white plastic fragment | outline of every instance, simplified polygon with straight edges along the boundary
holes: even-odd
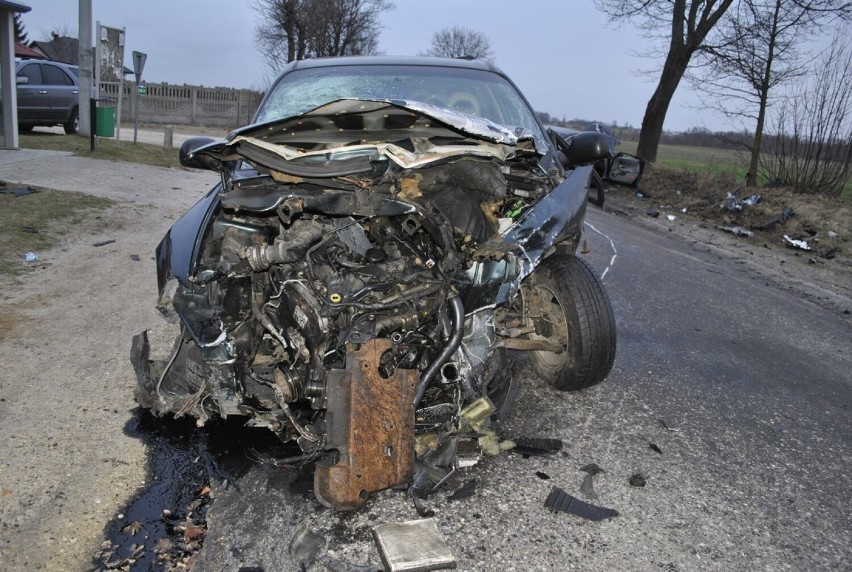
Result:
[[[667,217],[669,221],[675,221],[677,217],[673,215],[669,214]]]
[[[39,257],[33,252],[26,252],[24,256],[26,262],[35,262],[39,261]]]
[[[803,250],[809,251],[812,250],[808,245],[807,241],[802,240],[792,239],[786,234],[782,236],[786,242],[793,248],[797,248]]]

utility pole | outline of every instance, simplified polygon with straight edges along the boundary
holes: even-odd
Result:
[[[92,34],[92,0],[79,0],[79,39],[78,58],[80,75],[79,80],[79,109],[80,135],[90,137],[93,131],[93,126],[91,120],[92,112],[91,107],[93,103],[92,99],[94,79],[93,75]]]

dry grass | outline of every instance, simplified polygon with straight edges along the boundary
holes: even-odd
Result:
[[[0,212],[4,213],[0,221],[0,281],[5,281],[26,271],[33,264],[25,262],[24,257],[27,252],[39,253],[58,245],[62,237],[72,229],[82,225],[97,226],[100,213],[114,204],[112,200],[74,192],[57,191],[48,189],[38,189],[39,192],[18,197],[8,194],[0,194]],[[8,185],[19,189],[23,185]]]

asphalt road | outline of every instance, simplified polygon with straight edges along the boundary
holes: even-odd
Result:
[[[547,436],[564,440],[565,449],[555,456],[526,458],[510,453],[483,460],[426,503],[462,570],[757,570],[848,569],[852,536],[850,450],[852,442],[852,330],[848,317],[823,309],[767,284],[738,264],[665,235],[644,230],[623,219],[590,208],[588,238],[591,251],[586,257],[605,277],[618,321],[618,354],[612,375],[600,386],[578,393],[558,393],[532,377],[520,361],[515,369],[523,384],[516,413],[501,431],[504,436]],[[402,491],[386,491],[374,496],[362,511],[337,514],[318,505],[297,473],[246,461],[243,448],[212,444],[214,502],[208,514],[209,531],[196,565],[203,570],[298,570],[290,554],[290,541],[301,526],[319,536],[320,548],[310,570],[368,570],[382,567],[370,532],[376,524],[418,519],[416,509]],[[542,504],[554,485],[582,499],[619,511],[619,516],[597,523],[546,511]],[[463,500],[449,500],[449,493],[475,479],[475,494]],[[591,478],[579,468],[594,462],[605,471]],[[628,479],[639,472],[648,481],[644,487],[631,486]]]

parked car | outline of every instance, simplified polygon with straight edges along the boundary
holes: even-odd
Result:
[[[21,60],[16,62],[18,124],[20,132],[30,132],[34,126],[44,126],[63,125],[66,134],[79,134],[79,71],[77,66],[52,61],[32,60]]]
[[[220,417],[245,416],[249,425],[271,430],[296,453],[273,461],[283,466],[314,466],[314,494],[324,505],[345,511],[362,506],[373,491],[408,485],[418,497],[434,492],[457,465],[457,452],[497,441],[490,418],[507,415],[518,392],[511,365],[513,352],[524,352],[535,373],[559,390],[580,390],[601,382],[611,372],[617,341],[612,306],[599,276],[576,253],[583,226],[592,163],[609,154],[603,136],[593,132],[575,135],[569,144],[550,136],[516,86],[494,65],[476,61],[424,58],[353,57],[300,61],[289,64],[261,102],[254,124],[234,131],[223,142],[201,137],[184,142],[179,155],[184,166],[219,171],[222,181],[174,224],[156,251],[160,308],[179,317],[182,328],[167,360],[150,360],[147,334],[135,335],[130,356],[137,375],[136,400],[156,414],[191,415],[201,424]]]
[[[566,127],[551,125],[545,126],[551,131],[563,138],[568,144],[578,133],[597,132],[603,136],[609,153],[606,157],[595,162],[594,171],[597,176],[593,178],[590,188],[590,200],[598,206],[602,206],[604,198],[603,181],[634,187],[638,185],[644,169],[644,160],[633,155],[616,151],[619,140],[600,123],[592,123],[582,131]]]

